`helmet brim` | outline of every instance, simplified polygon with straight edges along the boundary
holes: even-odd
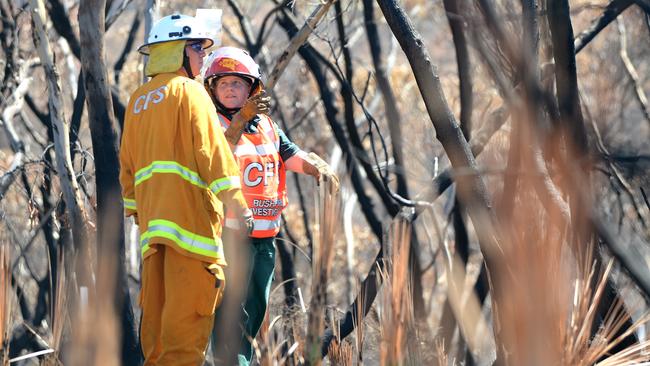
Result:
[[[205,79],[205,83],[210,83],[214,80],[227,76],[236,76],[247,80],[251,85],[255,82],[256,78],[250,75],[234,71],[230,72],[223,72],[218,74],[214,74]]]
[[[202,40],[202,47],[204,50],[209,48],[214,45],[214,40],[207,38],[180,38],[178,39],[170,40],[166,40],[158,42],[153,42],[144,44],[138,48],[138,53],[148,56],[150,53],[149,46],[156,44],[173,41],[184,40],[184,41],[197,40]]]

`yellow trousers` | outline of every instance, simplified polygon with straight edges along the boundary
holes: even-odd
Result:
[[[144,366],[153,365],[195,366],[203,364],[216,309],[220,302],[225,288],[225,280],[223,270],[221,266],[200,261],[183,255],[171,247],[155,243],[151,248],[157,251],[144,258],[142,270],[142,284],[140,296],[140,305],[142,309],[142,315],[140,335],[142,348],[145,359]]]

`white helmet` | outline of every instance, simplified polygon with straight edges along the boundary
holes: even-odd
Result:
[[[174,14],[162,18],[155,23],[152,27],[146,42],[138,50],[141,54],[149,55],[149,46],[154,44],[179,40],[204,40],[203,48],[205,49],[210,47],[214,44],[214,40],[203,23],[194,17],[180,14]]]

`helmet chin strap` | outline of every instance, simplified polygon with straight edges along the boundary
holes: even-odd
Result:
[[[253,96],[254,93],[257,92],[261,84],[259,79],[255,78],[254,78],[249,91],[249,97]]]
[[[192,71],[189,58],[187,54],[187,52],[184,48],[183,53],[183,66],[187,74],[190,79],[194,79],[196,77],[195,76]]]
[[[221,114],[225,116],[230,120],[231,120],[234,114],[238,112],[242,108],[227,108],[220,102],[214,98],[216,106],[217,111]]]

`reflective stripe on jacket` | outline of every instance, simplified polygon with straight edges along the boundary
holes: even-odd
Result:
[[[120,151],[120,180],[126,216],[137,214],[141,233],[141,247],[144,258],[152,252],[151,244],[162,244],[172,246],[181,253],[207,262],[226,265],[220,238],[223,221],[223,204],[237,211],[244,209],[246,205],[240,187],[239,170],[221,129],[212,122],[217,118],[210,97],[198,82],[177,74],[167,73],[158,75],[132,93],[126,113]]]
[[[273,123],[267,115],[257,115],[260,119],[257,133],[243,133],[236,146],[230,146],[239,165],[242,191],[249,207],[253,211],[254,223],[254,228],[250,236],[257,238],[265,238],[274,237],[280,231],[282,211],[287,204],[285,168],[279,153],[280,140]],[[230,228],[239,228],[238,221],[235,216],[227,212],[226,219],[226,226]],[[229,120],[219,113],[219,120],[224,132],[230,124]]]

